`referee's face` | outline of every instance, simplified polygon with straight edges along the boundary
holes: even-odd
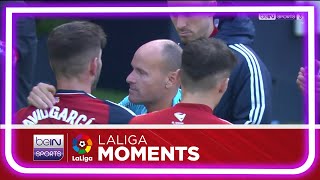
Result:
[[[166,92],[165,83],[167,76],[167,74],[162,70],[166,67],[162,58],[162,57],[156,48],[152,49],[153,48],[147,48],[143,47],[138,49],[133,58],[131,65],[133,69],[131,73],[128,76],[126,80],[130,86],[129,91],[129,100],[134,103],[147,105],[150,104],[155,104],[161,100]]]

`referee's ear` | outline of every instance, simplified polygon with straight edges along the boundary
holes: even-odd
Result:
[[[181,82],[181,69],[177,69],[176,72],[177,84],[180,88]]]
[[[176,87],[178,86],[179,88],[180,84],[180,73],[181,75],[180,69],[175,70],[177,71],[173,71],[169,72],[167,77],[166,84],[166,88]]]

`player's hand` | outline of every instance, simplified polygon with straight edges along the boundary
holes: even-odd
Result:
[[[54,95],[56,91],[55,87],[51,85],[43,83],[39,83],[37,86],[33,87],[33,88],[28,97],[28,100],[29,104],[34,106],[40,109],[43,109],[52,108],[56,101],[54,97]]]
[[[301,67],[299,72],[297,78],[296,82],[301,91],[303,91],[304,93],[305,87],[305,77],[306,79],[305,74],[305,68]]]
[[[305,90],[305,82],[307,77],[306,70],[305,68],[301,67],[299,72],[298,75],[296,82],[299,88],[303,91]],[[318,60],[317,59],[315,65],[316,69],[315,82],[316,82],[315,86],[316,92],[317,93],[320,95],[320,61]]]

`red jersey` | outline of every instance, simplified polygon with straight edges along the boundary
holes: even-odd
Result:
[[[109,101],[100,100],[89,94],[83,91],[65,90],[58,90],[55,96],[57,103],[50,109],[43,110],[37,108],[33,106],[29,106],[18,111],[15,116],[15,123],[28,125],[41,124],[63,124],[78,125],[101,124],[127,124],[133,118],[135,114],[131,111],[119,105]]]
[[[215,116],[212,113],[213,111],[209,106],[201,104],[181,103],[179,103],[174,106],[163,110],[154,112],[139,116],[137,116],[130,121],[130,124],[231,124],[231,123]]]

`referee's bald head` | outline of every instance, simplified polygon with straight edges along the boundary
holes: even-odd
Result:
[[[163,62],[165,65],[163,70],[168,71],[175,71],[181,67],[182,48],[174,42],[170,40],[166,39],[158,39],[146,43],[139,48],[138,51],[145,52],[143,53],[148,52],[154,56],[160,56],[160,58]],[[153,59],[151,56],[149,60]]]

